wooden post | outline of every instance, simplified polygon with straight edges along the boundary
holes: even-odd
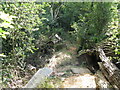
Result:
[[[50,76],[50,75],[53,71],[53,70],[47,67],[45,67],[43,68],[38,70],[30,80],[23,88],[35,88],[43,82],[46,78],[46,77]]]

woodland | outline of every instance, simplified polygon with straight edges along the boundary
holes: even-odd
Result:
[[[115,78],[120,77],[120,27],[119,29],[120,22],[119,18],[120,12],[120,2],[0,2],[0,87],[5,88],[21,88],[26,85],[33,75],[41,68],[47,67],[47,64],[51,63],[54,59],[51,59],[55,54],[60,52],[64,54],[55,55],[55,58],[59,58],[61,59],[56,59],[61,65],[54,63],[50,64],[50,67],[54,66],[54,68],[58,66],[57,70],[64,66],[70,65],[74,62],[78,61],[78,63],[72,66],[85,66],[91,71],[93,75],[99,70],[101,65],[101,71],[105,72],[105,70],[110,68],[103,68],[105,60],[101,61],[102,58],[104,59],[104,55],[100,54],[98,48],[101,48],[104,52],[108,60],[109,59],[108,67],[109,67],[111,62],[117,70],[111,78]],[[40,88],[60,88],[62,87],[57,85],[63,83],[60,78],[61,76],[67,77],[71,75],[71,70],[64,71],[64,67],[62,73],[57,73],[54,71],[53,75],[48,78],[43,84],[38,86]],[[116,83],[116,79],[112,79],[112,82],[107,81],[111,83],[109,87],[114,87],[114,83],[119,89],[120,82],[118,78],[117,84]],[[65,53],[69,56],[73,57],[68,60],[64,59]],[[99,67],[98,61],[103,62]],[[99,55],[103,55],[100,59]],[[87,62],[85,64],[80,62]],[[105,73],[106,78],[108,74]],[[72,67],[68,67],[69,69]],[[56,66],[53,65],[56,64]]]

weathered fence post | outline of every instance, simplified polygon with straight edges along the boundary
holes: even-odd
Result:
[[[45,67],[43,68],[38,70],[30,80],[23,88],[35,88],[43,82],[46,78],[46,77],[50,76],[50,75],[53,71],[53,70],[47,67]]]

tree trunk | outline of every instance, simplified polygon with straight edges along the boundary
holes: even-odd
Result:
[[[101,48],[98,48],[99,56],[102,61],[102,63],[99,63],[101,70],[104,75],[111,84],[116,88],[120,88],[120,70],[111,62],[110,61],[106,56],[104,52]]]

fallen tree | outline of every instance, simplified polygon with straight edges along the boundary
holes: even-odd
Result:
[[[99,48],[96,50],[99,52],[99,56],[102,62],[100,63],[99,64],[100,68],[102,72],[106,78],[114,87],[115,88],[120,88],[120,70],[111,62],[110,61],[108,57],[107,58],[103,50],[104,49]]]
[[[101,73],[102,72],[104,76],[114,88],[120,88],[120,69],[118,67],[117,68],[115,64],[113,64],[107,56],[103,49],[99,47],[95,48],[97,49],[86,50],[82,50],[79,55],[78,59],[79,63],[81,59],[83,61],[85,62],[86,60],[88,64],[87,65],[89,68],[90,70],[90,66],[94,68],[92,69],[95,70],[97,65],[96,63],[95,65],[95,62],[98,63],[99,69],[101,69]]]

